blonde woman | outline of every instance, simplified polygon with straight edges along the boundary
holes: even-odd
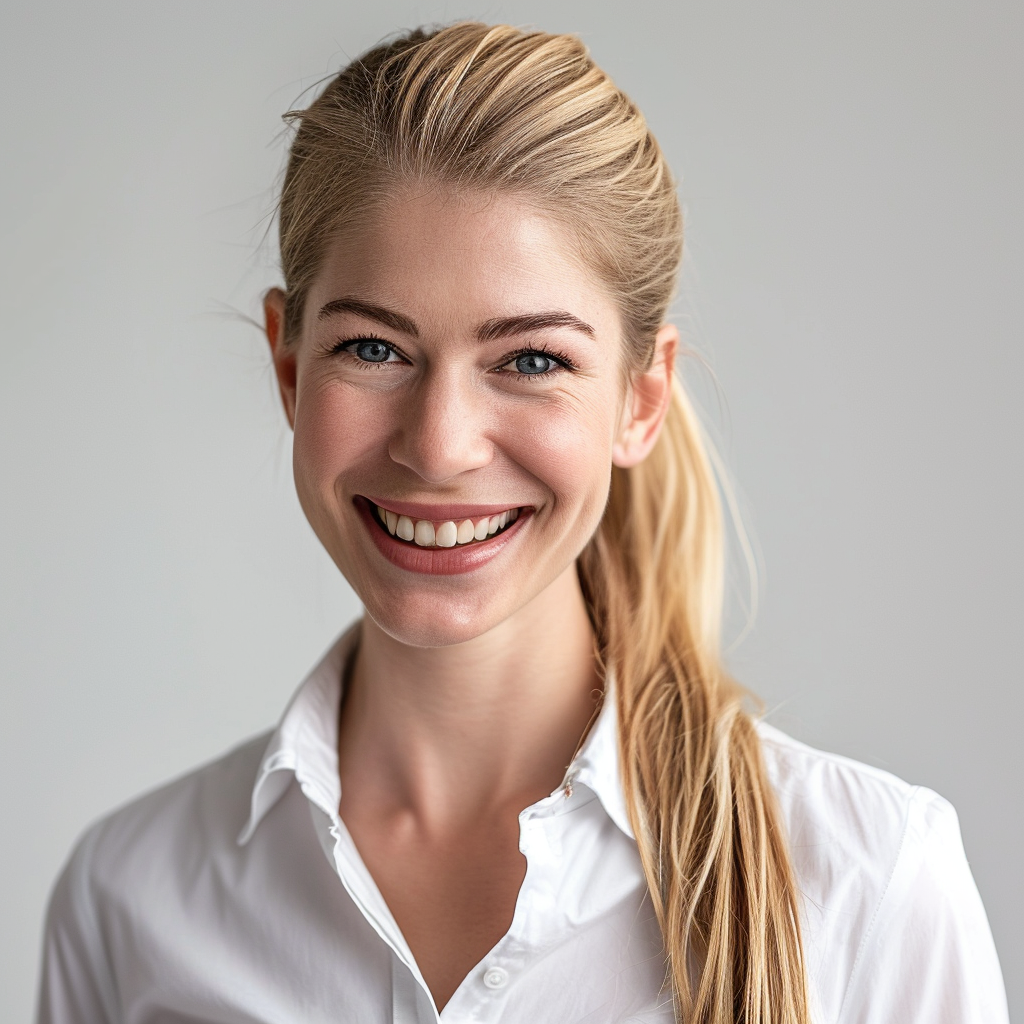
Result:
[[[464,23],[433,33],[415,32],[363,55],[330,81],[310,108],[288,115],[297,125],[279,206],[283,285],[265,296],[266,330],[294,445],[295,486],[310,524],[366,608],[296,692],[277,729],[108,817],[84,836],[54,892],[47,929],[39,1024],[249,1022],[585,1022],[999,1024],[1007,1015],[996,953],[948,803],[869,767],[809,749],[751,718],[719,655],[723,552],[720,500],[701,430],[674,372],[678,333],[666,320],[682,254],[682,224],[672,176],[641,114],[572,37]]]

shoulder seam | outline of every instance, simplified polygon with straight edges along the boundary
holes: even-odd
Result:
[[[923,787],[913,786],[910,791],[906,806],[900,839],[887,876],[885,884],[873,910],[870,921],[858,948],[856,957],[844,990],[836,1020],[837,1024],[841,1024],[849,995],[862,963],[867,947],[872,939],[875,925],[890,888],[898,864],[903,853],[910,824],[910,818],[915,798]]]

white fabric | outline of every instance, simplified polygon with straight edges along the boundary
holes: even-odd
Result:
[[[616,751],[613,701],[608,701],[568,776],[572,795],[562,788],[522,812],[520,846],[529,864],[509,932],[467,977],[439,1016],[408,948],[340,818],[336,744],[342,667],[355,635],[352,630],[337,642],[295,695],[277,730],[119,810],[90,829],[77,846],[52,896],[46,932],[38,1024],[326,1024],[375,1022],[469,1024],[611,1024],[625,1021],[670,1024],[671,1002],[662,988],[663,957],[621,791]],[[760,726],[768,768],[780,800],[801,892],[806,950],[818,1022],[846,1024],[1006,1024],[1007,1012],[1001,976],[985,914],[964,855],[954,810],[940,796],[865,765],[810,749],[768,726]]]

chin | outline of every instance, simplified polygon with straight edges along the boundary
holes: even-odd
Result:
[[[419,598],[397,602],[364,602],[366,613],[381,630],[400,643],[413,647],[432,648],[453,646],[471,641],[490,631],[505,618],[497,609],[481,607],[480,602],[461,599],[455,595],[439,596],[436,592]]]

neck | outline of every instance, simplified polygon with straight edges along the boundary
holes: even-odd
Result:
[[[364,619],[361,641],[347,684],[339,741],[339,769],[343,789],[357,787],[359,800],[374,799],[382,809],[411,811],[421,821],[443,826],[470,819],[484,808],[520,802],[519,810],[557,788],[596,710],[595,692],[600,686],[594,655],[593,636],[574,566],[528,605],[489,632],[466,643],[438,648],[409,647],[384,632],[368,617]]]

